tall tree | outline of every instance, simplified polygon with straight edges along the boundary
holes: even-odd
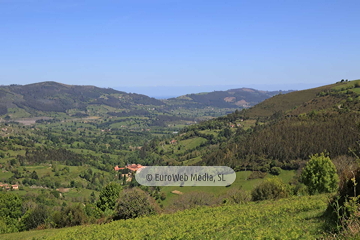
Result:
[[[99,199],[97,202],[97,206],[103,211],[105,211],[107,209],[114,210],[116,202],[118,198],[122,188],[121,185],[120,185],[116,183],[109,183],[108,185],[104,187],[100,193],[99,198]]]

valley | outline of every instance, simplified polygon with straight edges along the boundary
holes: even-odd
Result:
[[[358,66],[359,44],[359,1],[256,1],[186,1],[172,0],[106,1],[0,0],[0,37],[0,239],[15,240],[76,239],[133,239],[137,240],[168,239],[270,240],[281,239],[360,240],[360,83]]]
[[[312,89],[275,95],[251,107],[235,109],[218,102],[208,104],[221,113],[232,112],[217,118],[215,112],[206,112],[209,106],[200,104],[201,108],[195,108],[195,96],[180,97],[181,101],[170,99],[161,101],[141,95],[120,93],[88,86],[84,89],[50,82],[26,86],[3,87],[2,103],[3,111],[0,133],[0,180],[3,190],[1,197],[10,199],[3,201],[3,209],[7,209],[7,201],[13,205],[17,215],[0,212],[0,234],[38,229],[29,233],[29,239],[45,237],[51,239],[54,231],[61,238],[100,238],[86,230],[80,236],[78,230],[101,228],[101,235],[115,227],[119,229],[115,236],[123,236],[126,231],[116,224],[129,224],[130,228],[148,223],[159,226],[174,214],[175,219],[170,228],[173,233],[160,231],[157,236],[153,227],[126,237],[140,238],[162,236],[187,236],[186,224],[180,229],[175,227],[182,221],[186,221],[188,215],[203,216],[218,215],[225,210],[222,221],[217,224],[213,218],[200,224],[209,224],[208,229],[192,231],[193,236],[209,235],[218,227],[216,238],[224,236],[261,236],[292,236],[312,239],[329,233],[323,213],[334,193],[311,196],[301,179],[301,171],[309,160],[309,156],[325,152],[335,165],[339,175],[357,169],[355,153],[360,150],[357,144],[359,132],[360,80],[341,82]],[[130,169],[114,170],[115,165],[122,168],[129,164],[140,164],[144,166],[228,166],[236,170],[237,180],[229,187],[147,187],[138,185]],[[141,203],[154,215],[132,220],[116,220],[116,208],[121,197],[110,202],[108,194],[120,188],[120,194],[145,194],[147,200]],[[254,195],[262,185],[276,180],[284,195],[268,202],[254,200]],[[266,227],[261,232],[255,222],[267,215],[272,221],[260,223]],[[24,233],[2,235],[7,239],[25,238]],[[304,226],[311,222],[304,236],[301,227],[289,232],[290,226]],[[277,233],[271,230],[276,222],[280,225],[285,221],[289,224],[280,227]],[[25,103],[7,97],[13,94],[18,94],[16,99],[34,99]],[[313,203],[311,207],[302,205],[302,197]],[[47,91],[43,98],[34,97],[36,92]],[[70,211],[78,220],[66,219]],[[257,204],[266,209],[263,213],[257,212]],[[56,230],[51,228],[71,227],[78,225],[84,226]],[[273,205],[278,211],[267,209],[268,205]],[[247,216],[240,222],[240,212]],[[286,202],[293,201],[291,210]],[[65,92],[54,94],[63,87]],[[75,98],[72,92],[83,95]],[[228,97],[226,103],[234,101]],[[255,221],[251,227],[247,222]],[[282,210],[292,214],[284,215]],[[172,108],[178,104],[182,108]],[[53,107],[58,111],[49,111]],[[95,224],[88,227],[83,224]]]

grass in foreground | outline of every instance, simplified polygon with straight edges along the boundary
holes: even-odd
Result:
[[[90,225],[59,229],[42,230],[9,234],[1,235],[1,239],[211,239],[314,239],[319,238],[323,235],[324,220],[321,216],[325,210],[327,205],[327,195],[318,195],[316,196],[294,197],[277,201],[267,201],[242,205],[236,205],[217,207],[206,207],[188,210],[171,214],[167,214],[145,217],[136,219],[115,221],[104,225]]]

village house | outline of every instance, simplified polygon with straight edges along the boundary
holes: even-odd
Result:
[[[125,169],[130,169],[128,170],[135,172],[133,171],[138,171],[140,169],[144,167],[145,166],[143,166],[140,164],[129,164],[123,168],[119,168],[118,165],[114,167],[114,170],[117,171]]]
[[[126,166],[126,168],[132,171],[136,171],[143,167],[141,164],[130,164]]]
[[[5,183],[0,183],[0,188],[7,190],[10,190],[11,186],[10,188],[9,184]]]
[[[125,169],[126,168],[119,168],[118,165],[114,167],[114,170],[117,171]]]

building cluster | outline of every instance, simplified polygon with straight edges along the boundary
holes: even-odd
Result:
[[[11,190],[19,190],[19,186],[17,185],[13,185],[5,183],[0,182],[0,189]]]
[[[134,172],[139,170],[140,169],[144,167],[145,166],[143,166],[140,164],[128,164],[127,166],[120,168],[117,166],[114,167],[114,170],[117,171],[125,169],[129,169],[129,170]]]

